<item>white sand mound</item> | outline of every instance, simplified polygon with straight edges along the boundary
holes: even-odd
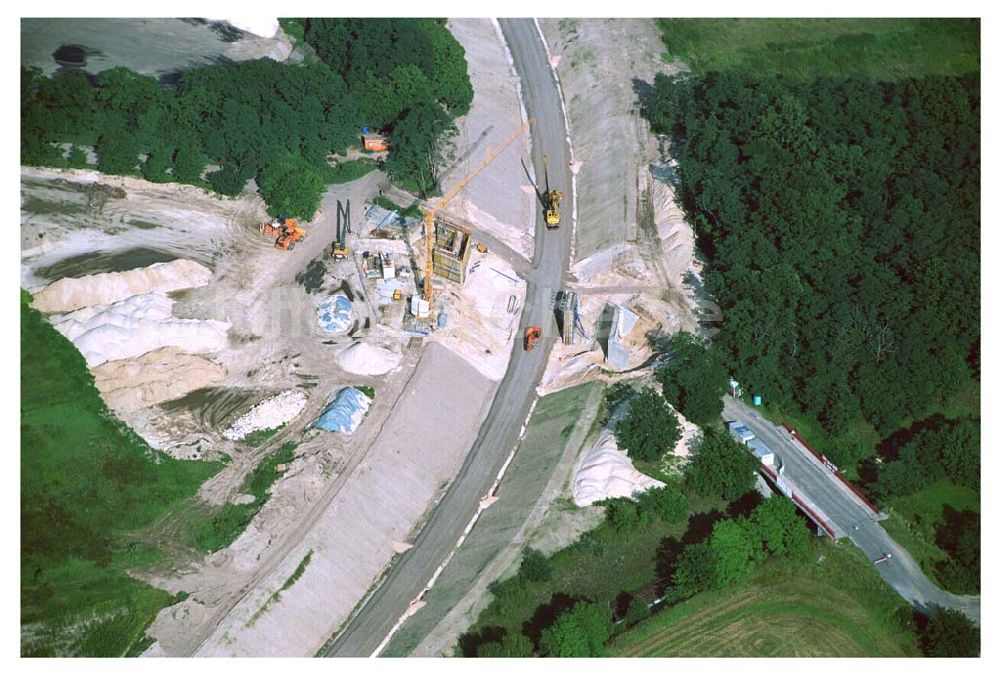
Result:
[[[247,413],[236,420],[222,435],[229,440],[240,440],[254,431],[278,428],[290,421],[300,414],[307,404],[307,396],[301,390],[288,390],[262,400],[258,403]]]
[[[351,373],[361,375],[381,375],[391,371],[398,367],[402,359],[401,355],[382,348],[373,346],[364,342],[357,342],[340,351],[336,357],[338,365],[344,370]]]
[[[147,293],[130,297],[125,300],[108,305],[99,305],[78,310],[57,318],[53,322],[54,327],[74,343],[92,367],[106,362],[135,357],[168,346],[174,346],[190,353],[218,351],[226,347],[229,323],[211,320],[176,319],[172,314],[173,301],[160,293]]]
[[[186,354],[173,347],[167,347],[143,355],[137,359],[111,361],[100,365],[93,369],[96,385],[108,406],[119,413],[129,413],[183,396],[191,391],[220,382],[226,376],[226,369],[203,357]]]
[[[170,262],[158,263],[146,267],[120,272],[101,273],[77,278],[64,278],[52,283],[34,296],[33,307],[47,313],[68,312],[90,306],[110,304],[130,297],[155,291],[162,293],[206,285],[212,277],[212,271],[195,261],[179,259]]]
[[[612,432],[605,429],[595,444],[586,452],[582,458],[572,485],[573,501],[578,506],[587,506],[607,498],[630,497],[634,494],[655,487],[662,487],[664,484],[637,471],[625,453],[618,449],[616,440]]]

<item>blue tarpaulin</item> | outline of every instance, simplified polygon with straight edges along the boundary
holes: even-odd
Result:
[[[319,324],[323,331],[330,333],[343,333],[350,329],[353,323],[352,310],[352,303],[343,295],[338,294],[321,301],[317,306]]]
[[[373,400],[356,388],[348,387],[339,391],[334,398],[326,407],[318,419],[312,425],[323,430],[350,434],[360,425]]]

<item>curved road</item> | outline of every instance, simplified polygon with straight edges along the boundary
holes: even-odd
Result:
[[[527,325],[541,325],[544,337],[542,343],[527,354],[516,344],[505,377],[501,383],[491,409],[460,471],[439,503],[434,507],[409,551],[401,555],[365,603],[320,652],[319,656],[369,656],[373,654],[454,547],[514,446],[535,396],[535,388],[541,377],[557,331],[550,303],[553,294],[560,286],[567,266],[572,230],[571,218],[567,217],[573,201],[566,128],[558,89],[534,21],[528,19],[500,19],[500,24],[521,80],[525,106],[533,122],[531,127],[532,159],[537,175],[543,175],[542,156],[548,154],[551,183],[564,191],[566,211],[561,229],[547,230],[540,204],[536,210],[535,252],[527,280],[527,293],[519,331],[521,335]]]
[[[727,395],[725,399],[724,417],[728,420],[740,419],[779,456],[785,469],[785,475],[827,515],[835,529],[845,534],[873,562],[888,553],[891,558],[874,566],[887,583],[912,605],[926,612],[937,606],[961,611],[975,623],[980,624],[980,596],[961,596],[946,591],[936,586],[923,572],[913,557],[882,528],[872,510],[865,507],[850,491],[793,439],[787,431],[770,423],[759,412],[742,402]]]

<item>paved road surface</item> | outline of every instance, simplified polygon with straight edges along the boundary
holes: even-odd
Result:
[[[529,354],[516,345],[507,371],[478,437],[458,475],[417,536],[413,548],[401,556],[366,603],[319,654],[323,656],[371,656],[453,548],[516,442],[549,354],[556,328],[550,305],[552,294],[559,288],[567,266],[572,225],[568,216],[573,202],[565,125],[557,88],[535,25],[531,20],[509,19],[499,21],[521,79],[527,112],[534,120],[531,128],[533,161],[537,175],[543,174],[542,155],[548,154],[551,184],[564,192],[566,211],[561,229],[547,230],[540,204],[536,211],[535,248],[520,329],[521,335],[526,325],[542,325],[545,340]]]
[[[784,466],[784,474],[814,502],[818,505],[833,522],[835,529],[841,530],[873,561],[891,552],[891,559],[875,566],[883,577],[902,597],[916,607],[926,609],[933,605],[959,610],[978,623],[980,618],[980,596],[959,596],[940,589],[929,580],[909,553],[893,540],[878,523],[875,514],[868,508],[842,483],[784,429],[770,423],[751,407],[726,395],[723,417],[726,421],[743,420],[761,440],[774,450]]]

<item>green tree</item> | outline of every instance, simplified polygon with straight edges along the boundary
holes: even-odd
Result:
[[[627,451],[632,459],[649,462],[658,462],[667,454],[671,453],[681,436],[680,428],[676,415],[669,407],[664,399],[651,388],[646,388],[630,401],[627,413],[616,425],[615,433],[619,446]]]
[[[744,579],[765,558],[760,539],[750,523],[743,518],[722,520],[716,523],[710,540],[715,560],[715,581],[718,586],[726,586]]]
[[[392,150],[386,162],[386,171],[396,180],[407,181],[419,188],[426,195],[436,189],[435,163],[440,156],[441,139],[445,139],[456,132],[454,124],[446,112],[437,103],[421,103],[416,105],[398,122],[393,133]]]
[[[195,183],[199,182],[208,162],[207,158],[203,153],[199,144],[192,139],[181,142],[174,154],[173,161],[173,175],[177,181],[188,183]]]
[[[88,164],[87,159],[87,154],[84,148],[78,145],[73,145],[70,149],[67,158],[67,164],[72,168],[87,168]]]
[[[666,487],[655,487],[640,493],[637,497],[640,509],[654,513],[665,522],[681,522],[688,518],[690,506],[687,496],[676,488]]]
[[[150,181],[162,183],[171,181],[172,177],[167,171],[171,164],[172,151],[166,154],[162,153],[154,153],[149,155],[142,165],[142,173],[144,178]]]
[[[614,499],[605,500],[606,505],[606,516],[608,521],[616,532],[623,533],[631,532],[637,528],[640,522],[640,513],[638,505],[630,499],[626,498],[618,498]]]
[[[771,77],[735,69],[703,76],[656,77],[653,93],[643,98],[643,110],[658,131],[672,134],[671,153],[677,160],[681,197],[707,259],[703,281],[727,319],[706,351],[716,353],[715,366],[684,349],[684,337],[662,376],[665,394],[689,420],[705,422],[715,418],[721,364],[750,390],[781,406],[798,405],[807,415],[819,419],[832,437],[851,437],[866,421],[885,433],[907,418],[916,419],[973,382],[976,351],[980,338],[980,96],[978,76],[932,76],[880,83],[861,77],[805,80]],[[836,443],[830,453],[845,468],[861,460],[860,443]],[[960,454],[947,472],[973,481],[975,461]],[[716,371],[716,375],[684,379],[685,372]]]
[[[506,634],[501,641],[483,643],[477,648],[476,655],[481,658],[524,658],[534,656],[534,648],[530,639],[521,633],[515,634]]]
[[[643,598],[637,596],[632,598],[629,604],[624,620],[627,625],[633,625],[649,617],[651,612],[649,605]]]
[[[729,377],[715,351],[690,333],[680,332],[672,339],[669,346],[671,357],[669,362],[656,373],[663,387],[664,396],[691,421],[700,425],[707,425],[718,419],[722,411],[722,399]]]
[[[523,552],[520,570],[520,574],[526,579],[533,582],[543,582],[549,580],[552,575],[552,567],[550,562],[543,553],[528,546]]]
[[[325,187],[322,177],[319,172],[301,162],[293,161],[286,161],[265,168],[260,177],[260,192],[268,206],[268,212],[273,216],[284,214],[308,220],[312,218],[319,206]]]
[[[804,521],[798,514],[795,506],[791,500],[777,497],[766,499],[750,513],[750,525],[756,537],[760,540],[764,548],[769,554],[777,556],[794,556],[806,550],[810,533]]]
[[[109,130],[98,139],[95,149],[98,156],[98,169],[104,173],[123,175],[134,174],[139,161],[139,153],[140,147],[138,141],[131,133],[121,130]]]
[[[572,608],[561,615],[554,623],[542,632],[539,643],[541,652],[544,656],[555,657],[590,657],[601,656],[605,654],[604,644],[612,633],[610,610],[598,604],[582,601],[576,603]]]
[[[686,472],[686,481],[695,492],[706,497],[720,495],[728,501],[732,501],[752,490],[756,480],[757,462],[744,447],[731,438],[729,434],[715,429],[706,429],[703,441],[688,466]]]
[[[717,563],[715,550],[709,540],[694,544],[690,544],[684,548],[678,557],[672,579],[673,585],[682,596],[690,596],[715,587],[717,583]]]
[[[928,656],[935,657],[976,657],[980,655],[980,630],[963,614],[955,610],[939,608],[930,618],[922,635],[923,652]]]

